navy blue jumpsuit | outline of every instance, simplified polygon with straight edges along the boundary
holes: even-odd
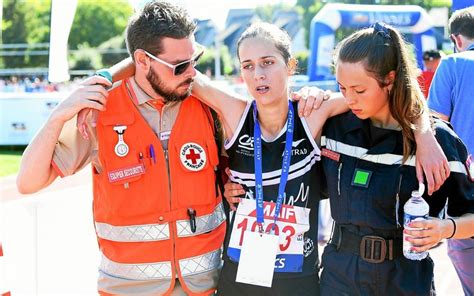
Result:
[[[332,118],[327,121],[324,132],[326,147],[323,140],[322,161],[327,182],[327,193],[330,199],[332,215],[336,223],[331,241],[325,249],[322,258],[321,295],[434,295],[433,274],[433,260],[429,257],[420,261],[407,260],[402,254],[403,206],[410,197],[412,191],[418,188],[414,158],[411,158],[402,166],[403,142],[401,131],[389,130],[375,127],[370,124],[370,120],[360,120],[351,111]],[[451,174],[441,188],[431,196],[423,196],[430,206],[430,216],[437,216],[448,201],[448,214],[454,217],[474,212],[474,184],[469,181],[464,164],[467,157],[466,147],[447,124],[436,119],[434,125],[437,139],[450,162]]]

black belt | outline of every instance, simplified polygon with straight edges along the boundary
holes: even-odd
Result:
[[[402,238],[393,238],[389,239],[375,235],[361,235],[350,230],[343,225],[335,224],[330,243],[335,245],[338,251],[346,252],[358,255],[364,260],[371,263],[381,263],[387,260],[392,260],[400,258],[403,256]]]

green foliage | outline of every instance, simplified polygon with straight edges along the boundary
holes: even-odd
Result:
[[[27,34],[26,43],[30,44],[43,43],[49,43],[50,37],[50,24],[51,0],[45,0],[41,1],[27,1],[27,7],[25,14]],[[30,67],[46,67],[48,64],[48,55],[35,55],[35,56],[28,54],[33,50],[38,50],[38,48],[29,49],[25,58],[25,63]]]
[[[307,72],[308,58],[309,52],[307,51],[300,51],[302,52],[297,52],[294,56],[297,60],[298,61],[298,65],[297,69],[296,74],[306,74]]]
[[[215,75],[215,48],[207,48],[196,67],[196,69],[203,73],[210,71],[212,75]],[[222,45],[220,50],[221,70],[221,74],[228,75],[232,74],[233,70],[233,62],[229,52],[229,50],[226,46]]]
[[[310,48],[309,47],[309,40],[310,28],[311,22],[313,18],[319,11],[324,5],[320,0],[298,0],[297,3],[297,8],[300,14],[302,14],[302,25],[305,31],[305,41],[306,47]]]
[[[108,40],[101,44],[98,48],[101,53],[102,63],[104,67],[109,67],[130,56],[126,50],[125,37],[121,35],[118,35]]]
[[[51,0],[31,1],[4,0],[4,13],[2,23],[2,35],[3,43],[7,44],[16,43],[25,43],[32,44],[49,42],[50,26],[50,14]],[[9,68],[32,67],[46,67],[48,60],[48,55],[33,56],[29,54],[32,50],[46,50],[44,49],[33,48],[27,49],[24,56],[4,56],[2,62],[4,67]],[[14,49],[17,51],[23,51],[26,49]]]
[[[118,35],[122,35],[126,27],[129,18],[133,12],[132,8],[127,0],[103,0],[99,1],[85,0],[79,0],[74,20],[69,38],[69,45],[71,49],[78,49],[80,44],[87,44],[92,47],[96,47],[105,41]]]
[[[26,23],[26,27],[28,34],[26,40],[29,44],[49,42],[50,34],[50,25],[51,17],[50,19],[51,7],[51,0],[43,0],[41,1],[24,1],[27,3],[26,8],[25,15]]]
[[[94,70],[103,68],[102,59],[100,54],[97,48],[92,48],[85,44],[83,45],[79,45],[79,48],[72,55],[69,60],[70,68],[72,70]]]
[[[27,39],[27,27],[25,21],[25,15],[27,8],[24,3],[14,0],[3,0],[2,38],[3,43],[26,43]],[[5,56],[7,57],[2,57],[4,66],[10,68],[19,67],[25,63],[25,57],[21,56]]]
[[[73,24],[69,38],[69,48],[73,49],[95,47],[116,36],[122,36],[128,21],[128,17],[133,14],[132,8],[127,0],[102,0],[98,1],[86,0],[79,0]],[[20,43],[25,44],[49,43],[50,31],[50,22],[51,0],[3,0],[2,39],[4,44]],[[8,56],[0,57],[0,66],[7,68],[47,67],[49,55],[33,55],[32,51],[47,50],[47,48],[32,48],[30,49],[14,49],[18,51],[25,51],[23,56]],[[80,58],[74,53],[72,64],[79,66]],[[100,57],[88,64],[102,64]],[[111,60],[116,61],[115,57],[104,56],[105,61]],[[92,53],[87,50],[86,55]]]
[[[272,19],[275,12],[283,10],[284,11],[291,10],[291,6],[287,4],[281,3],[273,5],[269,4],[260,6],[257,6],[255,10],[256,13],[262,21],[267,22],[272,22]]]

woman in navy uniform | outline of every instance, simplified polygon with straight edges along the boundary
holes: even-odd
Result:
[[[398,31],[382,23],[376,23],[374,27],[355,32],[340,43],[336,50],[335,60],[337,81],[351,111],[329,119],[324,128],[325,146],[322,150],[322,159],[335,226],[331,239],[322,256],[321,295],[434,295],[433,262],[429,256],[421,261],[414,261],[404,258],[402,250],[403,206],[418,187],[413,155],[416,148],[411,120],[426,110],[423,96],[416,82],[416,67],[409,58],[407,47]],[[468,178],[465,166],[467,152],[463,143],[445,122],[435,119],[433,123],[437,139],[448,159],[451,173],[441,188],[430,197],[424,196],[430,207],[430,216],[437,217],[447,202],[448,215],[455,219],[432,218],[422,222],[413,222],[410,226],[424,230],[404,230],[413,237],[409,239],[415,246],[413,250],[426,251],[444,238],[466,238],[474,235],[474,186]]]

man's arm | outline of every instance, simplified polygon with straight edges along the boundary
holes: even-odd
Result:
[[[135,65],[131,57],[129,57],[112,66],[109,70],[110,73],[112,77],[112,82],[116,82],[125,79],[134,75],[135,73]]]
[[[104,77],[94,76],[85,80],[78,89],[73,92],[54,109],[47,121],[28,146],[25,151],[22,158],[19,172],[16,180],[18,191],[24,194],[33,193],[49,185],[56,179],[58,175],[52,165],[52,161],[55,147],[65,123],[76,115],[81,110],[85,108],[89,108],[102,111],[106,102],[107,92],[102,85],[110,86],[110,84]]]
[[[452,75],[451,67],[455,67],[455,65],[449,65],[452,63],[450,59],[446,58],[443,58],[438,67],[433,78],[430,88],[427,102],[431,112],[441,119],[449,121],[452,110],[452,92],[454,85],[454,79]]]

